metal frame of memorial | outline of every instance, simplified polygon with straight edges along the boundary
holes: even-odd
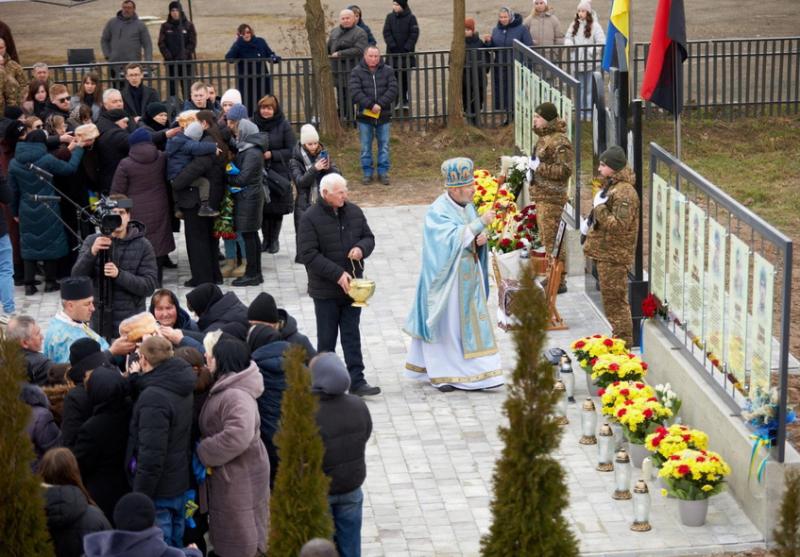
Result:
[[[568,215],[569,223],[573,228],[577,227],[580,209],[581,189],[580,181],[581,155],[581,111],[587,107],[583,107],[583,85],[580,81],[551,62],[537,52],[515,40],[513,47],[514,64],[515,118],[515,145],[523,154],[530,155],[535,144],[535,135],[532,130],[533,112],[538,104],[549,101],[556,105],[562,118],[567,122],[567,134],[571,140],[574,152],[574,165],[570,185],[571,193],[569,200],[572,211]],[[577,97],[578,103],[573,102]]]
[[[661,322],[682,350],[692,355],[697,368],[737,416],[747,407],[747,402],[769,393],[778,384],[778,423],[772,455],[781,463],[785,458],[793,248],[792,240],[655,143],[650,143],[649,278],[652,292],[667,305],[670,320]],[[777,328],[777,359],[773,348],[773,328]]]

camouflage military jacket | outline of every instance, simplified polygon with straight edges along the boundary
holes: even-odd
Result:
[[[537,203],[549,203],[562,205],[567,201],[568,185],[569,179],[572,173],[574,156],[572,144],[566,134],[566,122],[561,119],[556,119],[545,128],[536,132],[541,134],[534,149],[533,158],[538,157],[540,163],[534,174],[533,183],[531,187],[531,197]]]
[[[27,88],[28,82],[24,71],[21,66],[6,54],[4,66],[0,66],[0,109],[10,106],[20,106],[27,92]]]
[[[626,167],[609,178],[605,187],[609,201],[593,209],[593,225],[584,244],[584,254],[597,261],[619,262],[629,268],[633,263],[638,231],[639,209],[640,199],[633,185],[635,176],[632,170]]]

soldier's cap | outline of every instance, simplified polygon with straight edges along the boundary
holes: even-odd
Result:
[[[550,102],[545,102],[536,107],[535,113],[543,118],[549,122],[559,117],[558,110],[554,104]]]
[[[467,186],[474,183],[474,165],[471,159],[464,157],[458,157],[444,161],[441,167],[441,171],[444,177],[446,188],[453,188]]]
[[[627,164],[627,159],[625,151],[619,145],[613,145],[601,154],[599,158],[600,163],[604,164],[615,171],[621,171]]]

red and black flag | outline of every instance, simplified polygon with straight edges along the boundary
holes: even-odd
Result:
[[[683,88],[682,65],[687,56],[685,16],[683,0],[659,0],[654,23],[649,52],[641,89],[641,96],[657,105],[674,114],[679,114],[683,106]]]

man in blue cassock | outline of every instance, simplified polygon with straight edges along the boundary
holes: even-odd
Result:
[[[442,169],[445,181],[445,190],[428,209],[425,220],[421,271],[413,307],[403,329],[412,339],[406,362],[407,375],[422,380],[427,380],[441,391],[448,392],[456,389],[473,390],[493,388],[503,384],[503,372],[486,301],[488,294],[487,255],[485,227],[494,220],[495,212],[490,210],[479,217],[472,202],[474,191],[473,162],[467,158],[454,158],[443,162]]]

